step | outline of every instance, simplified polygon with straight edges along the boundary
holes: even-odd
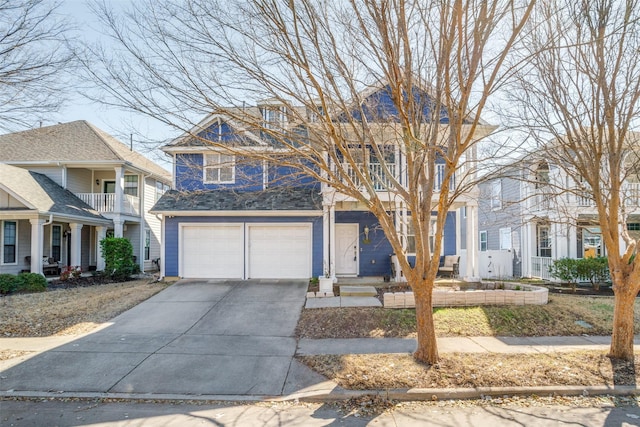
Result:
[[[377,292],[374,286],[348,286],[340,286],[340,296],[344,297],[347,296],[366,297],[370,297],[377,296]]]

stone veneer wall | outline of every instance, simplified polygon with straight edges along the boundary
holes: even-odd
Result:
[[[439,288],[434,289],[433,294],[433,307],[444,307],[490,305],[544,305],[548,303],[548,288],[530,285],[516,284],[505,284],[503,289],[461,291]],[[396,292],[383,294],[383,304],[385,308],[415,308],[415,300],[413,292]],[[519,286],[521,290],[515,290],[515,286]]]

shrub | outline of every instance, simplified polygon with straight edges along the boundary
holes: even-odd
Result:
[[[20,273],[15,279],[16,285],[17,283],[16,290],[18,292],[42,292],[46,291],[47,286],[47,282],[44,276],[40,274],[36,273]]]
[[[593,258],[585,258],[576,260],[577,262],[577,273],[579,278],[589,280],[594,290],[599,290],[601,284],[608,282],[610,279],[608,261],[606,257],[597,257]]]
[[[15,291],[17,287],[16,276],[9,274],[0,274],[0,294],[9,294]]]
[[[129,239],[123,238],[107,237],[100,242],[105,263],[105,275],[115,280],[122,281],[129,279],[131,275],[138,271],[138,267],[133,260],[133,249]]]
[[[563,282],[570,284],[573,290],[575,291],[578,277],[577,264],[577,260],[569,258],[562,258],[557,260],[554,260],[552,265],[549,269],[549,273],[554,277],[561,280]]]

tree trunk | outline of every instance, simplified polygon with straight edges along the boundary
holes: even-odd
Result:
[[[433,318],[432,297],[432,287],[424,287],[428,288],[416,296],[415,301],[416,305],[417,333],[417,348],[414,354],[415,359],[421,362],[429,364],[436,364],[439,358],[438,354],[436,337]]]
[[[610,351],[609,356],[616,359],[633,360],[634,356],[634,314],[635,294],[631,286],[625,283],[623,286],[614,286],[614,310],[613,327]]]

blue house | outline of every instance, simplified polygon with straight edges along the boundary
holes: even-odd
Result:
[[[292,140],[298,137],[303,144],[307,134],[300,121],[275,100],[268,100],[253,107],[243,108],[243,114],[251,115],[262,124],[253,131],[246,123],[240,124],[224,114],[212,114],[190,133],[178,138],[162,148],[173,158],[174,190],[167,192],[151,210],[163,217],[162,276],[193,278],[304,278],[327,275],[335,277],[391,276],[393,251],[375,216],[356,198],[339,192],[333,186],[321,182],[309,174],[295,173],[295,169],[269,160],[278,149],[277,142],[271,141],[268,130],[276,127],[289,129]],[[461,255],[461,275],[476,276],[477,250],[465,251],[477,247],[476,216],[477,195],[470,193],[460,197],[447,216],[442,255]],[[366,168],[379,179],[379,197],[386,202],[403,237],[406,257],[414,256],[412,231],[407,217],[411,214],[384,185],[384,176],[374,158],[354,166]],[[366,95],[376,107],[358,109],[358,115],[364,113],[367,121],[398,121],[386,88],[379,88]],[[396,180],[403,182],[406,159],[399,145],[385,141],[385,162]],[[443,126],[449,122],[446,112],[440,111],[438,119]],[[396,271],[395,280],[403,280],[401,273]],[[345,116],[336,116],[335,122],[344,121]],[[318,112],[295,112],[309,116]],[[464,220],[465,235],[459,230]],[[432,114],[425,106],[425,114]],[[206,142],[215,141],[215,147]]]

